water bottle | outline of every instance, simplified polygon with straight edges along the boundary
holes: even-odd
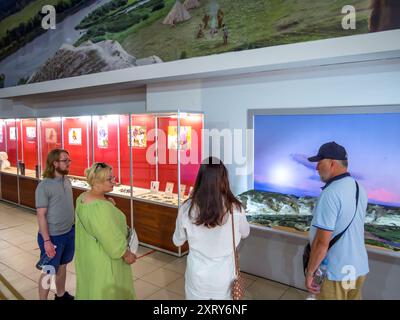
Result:
[[[327,270],[328,262],[326,258],[322,261],[322,263],[321,264],[314,274],[313,281],[313,286],[320,288],[327,274]]]
[[[48,265],[48,264],[53,258],[48,257],[46,253],[44,253],[41,257],[39,261],[37,262],[36,267],[38,270],[42,270],[44,266]],[[55,250],[57,246],[54,246]]]

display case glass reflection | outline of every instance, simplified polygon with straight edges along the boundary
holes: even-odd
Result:
[[[39,168],[38,153],[38,144],[37,123],[37,119],[31,118],[33,119],[20,119],[20,133],[19,137],[21,148],[18,154],[19,162],[18,160],[19,172],[20,174],[28,177],[35,178],[39,178],[40,172]]]

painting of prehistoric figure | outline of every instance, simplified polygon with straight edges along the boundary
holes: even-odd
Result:
[[[107,148],[109,144],[108,131],[108,125],[106,121],[99,121],[97,124],[97,144],[99,148]]]
[[[179,144],[180,146],[179,150],[190,150],[191,148],[191,126],[180,126],[180,136],[179,134],[180,140]],[[178,137],[177,126],[168,126],[168,149],[178,150]]]
[[[396,29],[400,29],[400,0],[321,0],[317,1],[301,0],[140,0],[42,0],[1,0],[0,5],[0,88],[65,78],[190,58],[308,41],[342,37]],[[53,6],[57,14],[55,29],[42,27],[42,20],[48,21],[48,16],[41,11],[44,4]]]
[[[70,128],[68,132],[68,143],[71,145],[82,145],[82,129],[80,128]]]
[[[147,135],[146,126],[131,126],[130,130],[131,136],[129,140],[129,126],[128,129],[128,143],[129,145],[129,141],[132,141],[132,147],[137,148],[145,148],[147,145]]]
[[[35,142],[36,140],[36,127],[26,127],[26,136],[27,142]]]
[[[16,127],[10,127],[9,130],[9,140],[16,140]]]
[[[51,144],[57,143],[57,133],[55,128],[46,128],[45,131],[45,142],[48,143],[53,143]]]

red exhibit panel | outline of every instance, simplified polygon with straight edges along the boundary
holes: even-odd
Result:
[[[94,154],[94,162],[105,162],[113,167],[113,172],[116,178],[116,181],[119,181],[118,168],[118,142],[119,120],[119,115],[109,115],[107,116],[93,116],[93,132]]]
[[[61,118],[47,118],[43,119],[39,119],[39,128],[41,140],[41,169],[42,173],[45,170],[47,157],[48,153],[52,150],[58,148],[62,148],[62,125]]]
[[[203,115],[195,115],[189,114],[180,116],[180,142],[181,146],[180,157],[180,165],[181,185],[186,185],[185,195],[189,193],[190,187],[194,186],[197,175],[202,159],[202,139],[203,119]]]
[[[6,151],[8,155],[8,159],[11,165],[11,166],[16,167],[17,165],[17,140],[19,121],[13,120],[6,120],[5,123],[6,138],[7,144],[7,149]]]
[[[91,132],[90,128],[91,124],[90,121],[90,117],[77,117],[73,118],[63,118],[63,131],[64,149],[68,151],[72,161],[70,166],[70,170],[69,174],[77,176],[84,176],[84,172],[91,164],[91,148],[89,139]]]
[[[166,183],[169,182],[174,184],[173,192],[177,194],[178,186],[178,167],[177,144],[177,134],[176,130],[177,126],[177,116],[170,116],[166,117],[162,117],[158,117],[158,137],[157,142],[158,154],[158,179],[160,183],[159,190],[161,191],[165,191]]]
[[[156,180],[156,176],[155,153],[151,151],[155,150],[155,117],[152,115],[132,115],[131,124],[132,153],[133,165],[133,186],[137,187],[150,189],[151,180],[152,181]]]
[[[21,125],[22,131],[20,136],[21,136],[22,149],[19,157],[25,164],[25,168],[28,169],[35,170],[35,166],[38,164],[37,157],[37,150],[38,146],[37,141],[37,132],[36,119],[21,119]]]
[[[6,136],[5,132],[6,130],[5,121],[1,119],[0,122],[0,151],[6,152]]]

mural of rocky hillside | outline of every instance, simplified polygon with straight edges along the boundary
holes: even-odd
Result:
[[[77,47],[65,44],[58,50],[54,56],[46,61],[43,66],[30,77],[27,83],[32,83],[58,79],[82,75],[133,67],[163,62],[160,58],[156,56],[141,59],[137,59],[133,56],[127,53],[117,41],[109,40],[96,43],[88,41]]]
[[[239,195],[238,197],[243,204],[245,208],[248,220],[254,224],[270,227],[282,226],[305,232],[309,230],[312,218],[312,214],[317,198],[313,197],[299,197],[292,195],[253,190],[250,190]],[[368,204],[367,211],[365,229],[365,235],[366,243],[386,248],[400,252],[400,208],[380,205],[376,204]]]

